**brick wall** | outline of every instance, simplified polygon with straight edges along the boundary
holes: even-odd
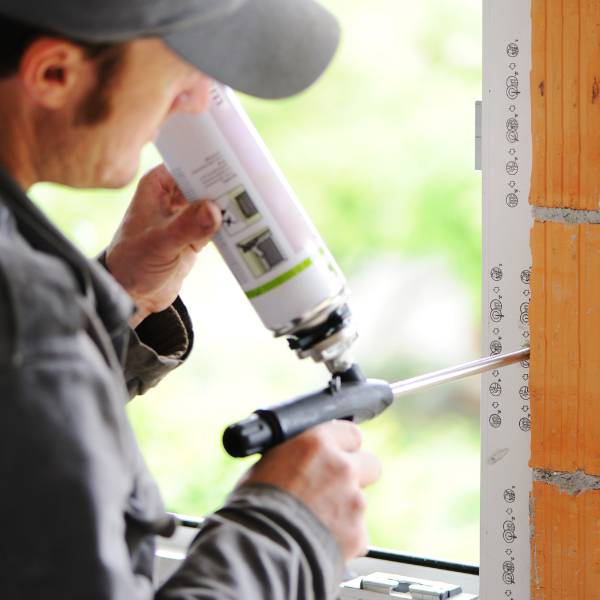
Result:
[[[534,469],[534,483],[531,502],[532,600],[594,600],[600,598],[600,0],[532,0],[533,53],[532,84],[533,165],[531,197],[535,220],[531,237],[533,264],[530,315],[531,338],[530,385],[532,416],[531,465]]]

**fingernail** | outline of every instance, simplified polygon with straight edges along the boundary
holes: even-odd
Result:
[[[198,212],[197,217],[199,222],[204,228],[208,229],[212,229],[215,224],[215,217],[213,212],[210,206],[206,203],[203,203]]]

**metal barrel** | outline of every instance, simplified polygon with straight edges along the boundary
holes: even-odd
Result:
[[[486,372],[490,370],[507,366],[522,361],[528,360],[530,355],[530,349],[527,347],[517,351],[501,355],[491,356],[412,378],[390,384],[395,398],[402,396],[415,391],[424,389],[463,378],[469,376]]]

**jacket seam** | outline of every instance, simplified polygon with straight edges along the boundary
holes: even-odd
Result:
[[[9,336],[8,345],[9,349],[8,356],[8,362],[10,367],[18,367],[23,361],[23,355],[21,345],[21,327],[20,316],[17,307],[17,301],[13,287],[2,265],[0,265],[0,283],[5,291],[7,302],[7,322],[11,330],[11,336]]]

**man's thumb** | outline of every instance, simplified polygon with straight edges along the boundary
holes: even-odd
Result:
[[[211,234],[217,231],[221,223],[221,211],[217,205],[210,201],[207,200],[199,202],[199,206],[196,207],[196,212],[195,216],[198,223],[205,229],[207,233]]]
[[[192,246],[195,250],[199,250],[208,243],[221,224],[221,214],[220,210],[216,204],[208,200],[204,200],[190,205],[180,212],[176,217],[169,225],[166,232],[166,243],[173,246],[180,248],[187,246]]]

